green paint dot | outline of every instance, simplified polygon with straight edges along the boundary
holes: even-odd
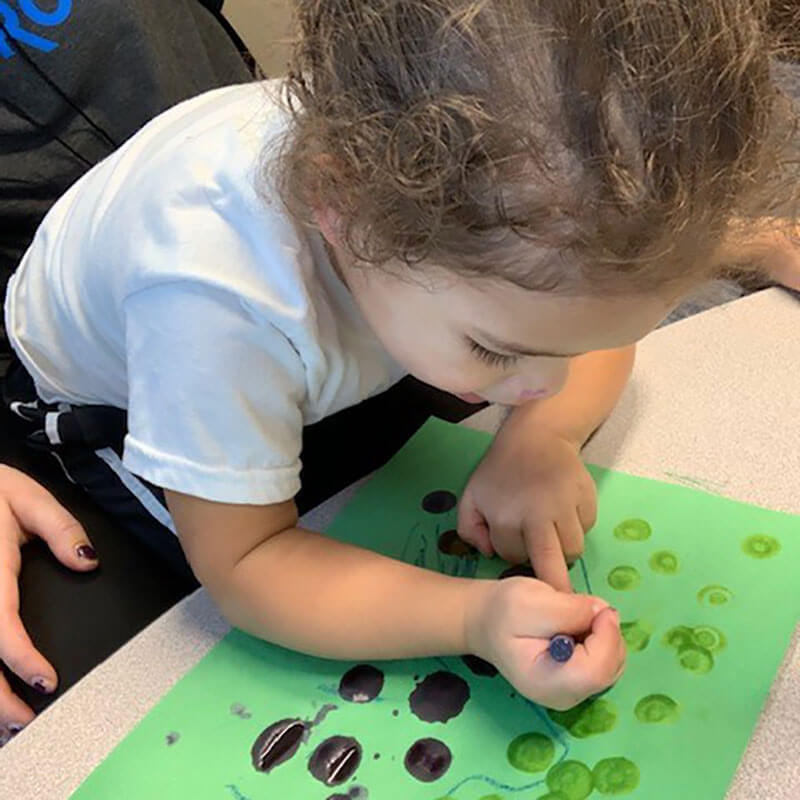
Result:
[[[654,553],[650,558],[648,563],[653,571],[660,574],[671,575],[676,574],[679,570],[679,560],[676,554],[670,551],[662,550]]]
[[[605,733],[613,729],[617,723],[618,715],[616,707],[608,700],[601,698],[591,698],[566,711],[558,711],[550,708],[547,712],[551,719],[566,730],[576,738],[584,738]]]
[[[643,541],[649,539],[652,533],[652,528],[645,520],[639,519],[628,519],[617,525],[614,530],[614,536],[618,539],[626,541]]]
[[[620,795],[629,794],[639,785],[640,773],[636,764],[625,758],[617,757],[603,759],[596,764],[593,771],[593,776],[595,787],[601,794],[612,795]]]
[[[570,800],[564,793],[557,791],[555,792],[548,792],[547,794],[539,796],[538,800]]]
[[[714,665],[714,660],[712,654],[707,650],[701,647],[694,645],[689,645],[679,650],[678,657],[679,664],[685,669],[696,674],[705,674],[711,671]]]
[[[695,643],[693,630],[686,626],[676,626],[667,631],[663,637],[662,642],[665,646],[673,648],[677,650],[691,645]]]
[[[692,629],[694,641],[696,645],[712,653],[715,653],[723,649],[727,644],[727,640],[722,631],[712,626],[701,625],[703,626],[697,626]]]
[[[584,763],[574,760],[565,760],[552,767],[548,773],[546,779],[548,789],[554,793],[561,793],[568,800],[585,800],[592,792],[594,785],[592,772]]]
[[[729,589],[720,585],[709,585],[702,588],[698,593],[697,597],[700,604],[712,607],[716,607],[724,605],[731,601],[733,597],[733,592]]]
[[[639,652],[645,649],[649,645],[652,629],[647,623],[637,620],[630,622],[623,622],[620,626],[621,632],[629,651]]]
[[[780,551],[781,547],[780,542],[774,537],[763,534],[756,534],[745,539],[742,543],[741,547],[744,553],[753,558],[760,559],[764,559],[772,557]]]
[[[653,694],[640,699],[636,705],[635,710],[635,715],[640,722],[653,724],[668,723],[672,723],[676,721],[678,717],[678,704],[671,698],[662,694]]]
[[[627,591],[635,589],[641,582],[641,576],[634,566],[617,566],[609,574],[607,579],[610,586],[614,589],[621,591]]]
[[[482,796],[479,800],[503,800],[503,797],[501,795],[494,793],[496,794],[486,795]]]
[[[507,748],[507,759],[513,767],[524,772],[534,773],[544,771],[551,763],[555,755],[555,745],[550,737],[537,732],[523,734],[515,738]]]

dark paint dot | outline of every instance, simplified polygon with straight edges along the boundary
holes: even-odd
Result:
[[[536,576],[532,567],[528,564],[518,564],[510,567],[503,571],[498,577],[499,580],[517,576],[535,578]]]
[[[392,712],[392,716],[394,717],[398,717],[399,715],[399,710],[395,709]]]
[[[470,696],[470,687],[460,676],[448,671],[438,671],[426,677],[413,691],[409,697],[409,705],[413,714],[423,721],[428,722],[446,722],[460,713],[463,709]]]
[[[404,763],[406,768],[411,775],[418,780],[427,783],[435,781],[442,777],[450,767],[452,760],[452,755],[447,745],[437,739],[425,738],[417,741],[410,747],[405,756]]]
[[[448,512],[456,506],[457,500],[456,495],[447,490],[436,490],[425,495],[422,501],[422,507],[426,512],[434,514],[440,514]]]
[[[362,749],[359,743],[353,737],[339,736],[333,736],[322,742],[311,755],[308,765],[309,772],[316,778],[328,786],[338,785],[352,778],[361,762]]]
[[[346,794],[336,793],[338,794],[330,795],[326,800],[351,800],[350,795]]]
[[[253,765],[257,771],[267,772],[294,756],[308,729],[308,725],[299,718],[281,720],[265,728],[255,741],[251,749],[251,756]]]
[[[497,668],[489,662],[479,657],[472,654],[466,654],[461,657],[466,666],[476,675],[483,677],[495,677],[498,673]]]
[[[376,753],[373,755],[373,759],[376,760],[380,759],[380,753]]]
[[[169,747],[173,745],[180,739],[180,734],[176,732],[171,732],[166,735],[166,743]]]
[[[342,678],[339,685],[339,694],[345,700],[356,703],[365,703],[374,700],[380,693],[384,684],[384,675],[382,671],[369,664],[360,664],[347,671]]]
[[[439,551],[445,554],[461,557],[472,556],[477,556],[478,552],[473,546],[461,539],[455,529],[451,529],[442,533],[438,540],[438,547]]]

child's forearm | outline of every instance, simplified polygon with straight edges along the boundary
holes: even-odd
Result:
[[[292,528],[269,538],[244,557],[228,574],[208,587],[230,623],[264,639],[317,656],[346,659],[376,658],[380,659],[467,653],[468,608],[477,601],[488,582],[445,576],[342,543],[301,528]]]
[[[566,384],[560,393],[544,400],[531,402],[515,408],[505,424],[514,427],[520,426],[547,429],[582,446],[613,410],[629,377],[634,362],[635,345],[619,349],[594,352],[572,359]]]

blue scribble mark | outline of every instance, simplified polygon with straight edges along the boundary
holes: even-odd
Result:
[[[238,787],[232,784],[228,784],[224,788],[230,791],[232,797],[236,800],[250,800],[250,798],[242,793],[238,788]]]
[[[16,42],[46,53],[58,48],[59,44],[51,39],[40,36],[23,26],[19,13],[4,0],[0,0],[0,56],[7,59],[15,55],[15,50],[12,44],[12,40]],[[56,7],[49,11],[42,10],[35,0],[18,0],[22,12],[32,23],[47,27],[53,27],[62,24],[70,15],[72,11],[72,0],[57,0]]]

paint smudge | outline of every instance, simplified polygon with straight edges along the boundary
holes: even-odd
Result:
[[[699,591],[697,596],[699,604],[710,607],[717,607],[725,605],[731,601],[734,596],[732,591],[726,587],[719,585],[707,585]]]

